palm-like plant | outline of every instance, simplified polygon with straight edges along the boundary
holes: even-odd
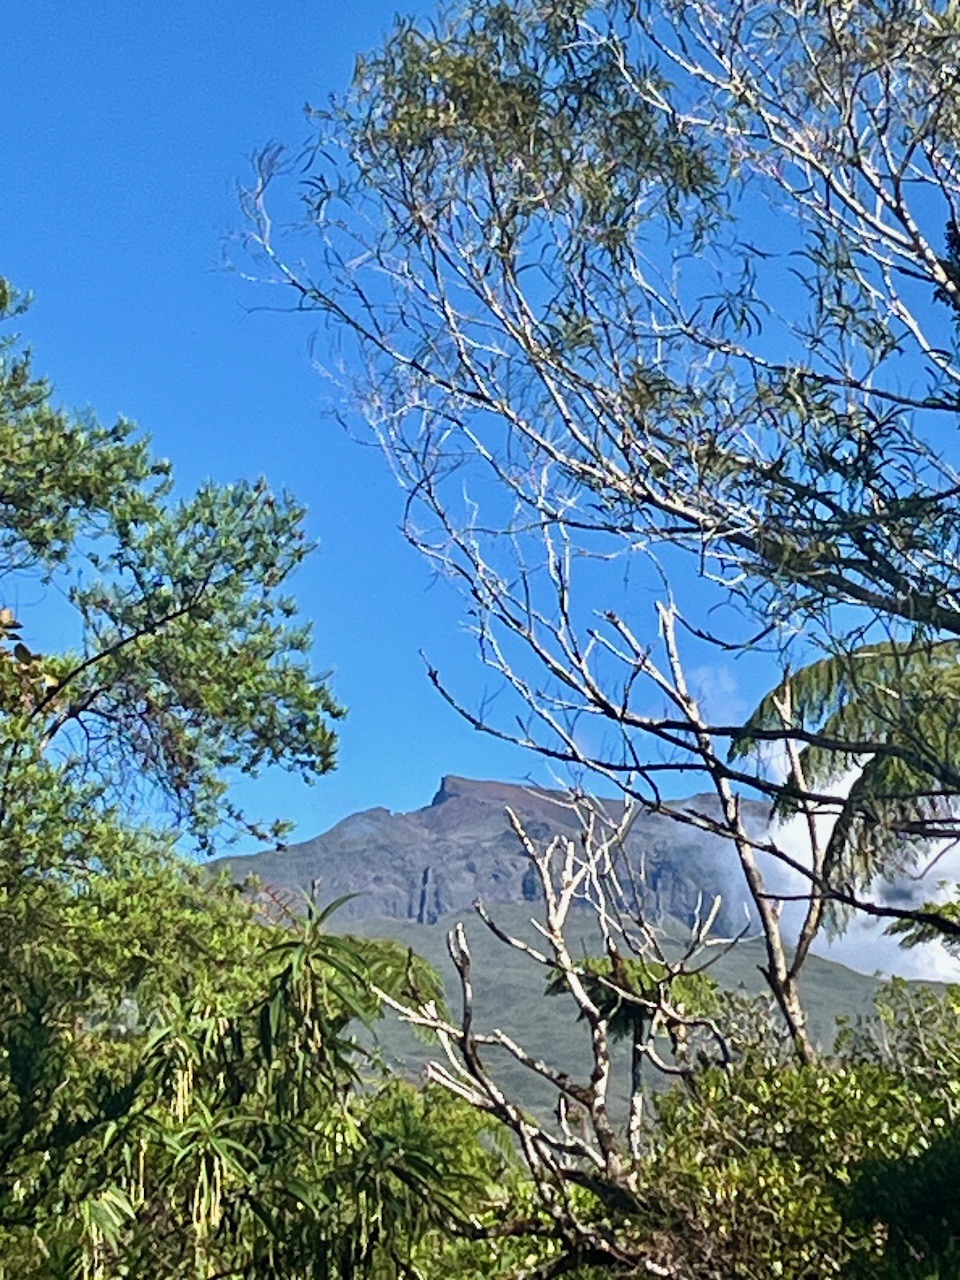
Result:
[[[954,809],[960,793],[960,642],[953,640],[934,642],[918,639],[869,644],[851,652],[830,654],[787,676],[757,706],[732,744],[731,755],[742,757],[778,735],[800,743],[774,811],[781,817],[798,811],[811,793],[824,793],[855,769],[856,777],[839,807],[825,850],[823,872],[826,883],[852,892],[879,877],[890,879],[912,866],[936,837],[955,834]]]

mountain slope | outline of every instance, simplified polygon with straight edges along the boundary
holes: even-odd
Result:
[[[313,840],[258,854],[220,860],[239,879],[251,874],[280,889],[308,892],[316,882],[321,899],[328,900],[348,893],[357,895],[342,911],[344,919],[376,918],[430,924],[450,913],[468,909],[478,896],[489,904],[534,902],[538,896],[535,876],[506,815],[508,805],[517,813],[529,835],[538,842],[558,834],[578,837],[579,825],[563,794],[503,783],[445,777],[430,806],[402,815],[378,807],[352,816]],[[717,893],[724,897],[719,929],[740,931],[747,903],[730,843],[665,816],[639,814],[626,843],[628,854],[645,887],[645,908],[653,920],[667,915],[687,923],[696,911],[699,896],[709,903]],[[698,796],[675,805],[709,812],[717,806],[713,797]],[[765,824],[765,807],[747,804],[750,820],[759,828]],[[622,814],[621,802],[604,802],[611,818]]]
[[[314,840],[258,854],[219,860],[239,880],[251,874],[280,891],[307,894],[314,886],[321,904],[346,894],[357,895],[339,909],[332,923],[336,931],[394,937],[431,961],[444,977],[452,1011],[459,1008],[458,983],[446,952],[445,932],[459,919],[465,919],[474,954],[478,1025],[499,1027],[534,1053],[571,1072],[583,1073],[589,1061],[588,1036],[568,1001],[544,997],[544,971],[496,940],[472,912],[472,902],[481,897],[497,921],[512,934],[536,942],[530,921],[538,912],[535,876],[505,813],[508,806],[518,815],[530,836],[539,843],[557,834],[578,838],[579,825],[562,793],[446,776],[429,806],[403,815],[379,807],[351,816]],[[731,845],[672,818],[639,814],[626,843],[627,855],[645,884],[645,915],[668,935],[681,936],[699,901],[723,895],[723,907],[714,936],[739,934],[751,913]],[[833,1040],[837,1018],[867,1012],[879,983],[827,958],[809,957],[802,986],[814,1038],[827,1047]],[[724,986],[758,993],[766,989],[759,969],[765,959],[763,945],[754,934],[717,963],[712,972]],[[387,1057],[404,1071],[416,1073],[435,1052],[392,1017],[379,1030]],[[499,1054],[497,1070],[509,1092],[537,1109],[550,1108],[550,1092],[504,1054]],[[600,949],[595,920],[586,909],[572,916],[567,940],[576,952],[592,954]],[[715,798],[697,795],[672,807],[716,813]],[[744,804],[747,820],[759,834],[766,826],[767,810],[759,804]],[[625,1063],[620,1062],[613,1094],[623,1104],[626,1089]],[[621,804],[611,801],[604,806],[612,819],[622,814]]]
[[[446,950],[446,931],[463,917],[473,960],[476,1027],[480,1030],[501,1029],[537,1057],[585,1082],[592,1062],[589,1031],[569,999],[545,996],[546,974],[542,968],[496,939],[477,917],[458,913],[429,928],[402,921],[361,921],[348,926],[367,936],[391,936],[429,960],[443,977],[449,1009],[455,1020],[460,1016],[461,1000],[458,978]],[[833,1042],[839,1018],[869,1013],[880,982],[828,960],[810,956],[801,986],[814,1040],[827,1049]],[[757,938],[743,941],[717,961],[710,972],[724,987],[756,995],[768,992],[760,967],[765,961],[764,945]],[[487,1047],[485,1056],[508,1095],[545,1116],[556,1102],[551,1088],[503,1051]],[[391,1014],[376,1030],[386,1059],[404,1074],[415,1078],[428,1060],[443,1056],[438,1046],[425,1043]],[[513,936],[543,946],[530,922],[531,908],[503,903],[494,913],[497,923]],[[625,1111],[629,1085],[629,1055],[625,1044],[615,1045],[610,1097],[619,1118]],[[594,923],[585,911],[567,933],[574,954],[595,954],[602,948]],[[651,1072],[650,1084],[662,1088],[665,1078]]]

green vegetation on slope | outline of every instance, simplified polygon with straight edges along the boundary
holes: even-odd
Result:
[[[575,1075],[589,1071],[590,1037],[572,1002],[562,996],[547,999],[544,972],[523,955],[503,945],[479,919],[466,921],[477,976],[476,1018],[487,1030],[498,1026],[536,1055]],[[814,1036],[825,1049],[832,1048],[839,1023],[869,1014],[881,982],[815,956],[805,972],[804,996]],[[451,916],[427,927],[393,920],[351,920],[348,927],[364,936],[393,938],[423,957],[444,979],[446,1000],[451,1009],[459,1008],[460,987],[447,952],[447,934],[461,916]],[[723,988],[752,997],[762,997],[769,991],[761,970],[764,959],[762,943],[754,937],[719,956],[708,972]],[[390,1015],[376,1032],[388,1060],[413,1079],[437,1050]],[[508,1055],[498,1053],[497,1074],[508,1094],[542,1114],[549,1114],[555,1105],[555,1091]],[[491,915],[504,931],[533,945],[537,942],[535,906],[499,904]],[[596,920],[584,910],[575,917],[567,934],[573,953],[579,956],[591,956],[603,951]],[[629,1080],[629,1055],[623,1045],[615,1063],[611,1097],[621,1117],[625,1115]],[[666,1082],[656,1071],[647,1072],[651,1087],[662,1088]]]
[[[431,990],[431,973],[394,944],[334,939],[321,916],[263,918],[230,888],[183,864],[173,851],[178,839],[206,849],[239,829],[276,839],[283,829],[250,822],[228,800],[227,778],[279,763],[311,780],[333,766],[338,705],[306,659],[311,637],[283,586],[307,551],[298,504],[258,483],[205,488],[175,503],[170,471],[124,421],[109,429],[60,411],[12,336],[0,349],[0,1046],[0,1276],[43,1278],[399,1275],[426,1234],[466,1214],[478,1189],[500,1181],[503,1159],[478,1142],[485,1124],[447,1098],[427,1095],[383,1074],[357,1047],[347,1027],[379,1016],[370,982],[394,994]],[[14,613],[13,600],[43,599],[44,589],[72,608],[75,650],[45,652],[43,611]],[[6,284],[0,293],[4,319],[22,309]]]

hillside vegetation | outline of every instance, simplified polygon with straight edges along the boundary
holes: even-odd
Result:
[[[608,0],[470,0],[433,18],[399,18],[342,98],[307,112],[315,135],[294,164],[269,145],[242,195],[244,269],[329,335],[333,415],[368,427],[405,492],[404,534],[461,598],[487,684],[473,699],[431,665],[426,679],[472,729],[523,749],[571,782],[564,796],[450,779],[418,814],[358,814],[318,841],[284,850],[285,824],[241,810],[234,787],[276,767],[315,782],[335,765],[340,707],[288,587],[309,549],[299,502],[259,479],[178,492],[170,467],[128,421],[107,426],[62,410],[12,333],[0,354],[0,1280],[946,1280],[960,1278],[960,990],[858,978],[816,957],[819,944],[859,920],[960,954],[960,897],[921,888],[960,830],[960,475],[954,462],[960,367],[960,8],[927,0]],[[302,206],[292,229],[273,214],[274,185],[294,181]],[[3,282],[0,318],[12,323],[25,307]],[[182,855],[221,855],[221,877]],[[271,853],[233,858],[237,837]],[[456,919],[479,890],[481,921]],[[416,750],[416,722],[396,750]]]

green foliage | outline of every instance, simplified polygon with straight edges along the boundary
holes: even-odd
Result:
[[[311,780],[333,767],[338,705],[307,659],[311,636],[283,587],[307,552],[301,506],[258,483],[206,487],[174,503],[170,472],[124,422],[109,430],[52,408],[51,392],[10,339],[0,367],[0,1277],[87,1280],[141,1276],[388,1277],[418,1275],[418,1250],[431,1266],[450,1227],[488,1209],[487,1189],[509,1164],[480,1121],[456,1104],[390,1078],[351,1029],[381,1016],[374,986],[396,998],[441,999],[436,976],[399,944],[334,937],[327,927],[332,908],[298,917],[265,894],[250,898],[175,856],[179,837],[207,850],[233,832],[268,834],[231,804],[227,781],[278,764]],[[13,612],[25,583],[54,585],[73,608],[74,650],[44,651],[44,615]],[[0,303],[5,317],[23,309],[4,283]]]
[[[28,356],[8,337],[0,359],[0,570],[7,602],[0,615],[0,836],[28,860],[33,846],[58,862],[63,839],[89,851],[98,849],[97,822],[167,815],[180,832],[208,850],[215,833],[251,829],[227,796],[227,773],[251,775],[280,761],[309,780],[333,767],[335,744],[330,721],[341,713],[323,679],[308,668],[309,632],[282,586],[310,549],[302,530],[303,511],[290,497],[271,494],[265,483],[205,486],[192,498],[172,503],[170,466],[154,459],[126,421],[111,428],[77,420],[52,406],[50,385],[33,377]],[[40,618],[17,617],[10,606],[26,580],[52,581],[74,608],[75,651],[44,653]],[[18,310],[13,290],[4,286],[5,319]]]
[[[0,575],[40,565],[48,572],[73,554],[78,537],[151,518],[170,486],[169,465],[151,457],[147,443],[134,437],[134,426],[123,419],[111,428],[74,418],[51,405],[51,384],[32,375],[30,352],[19,349],[15,337],[6,336],[0,347]],[[7,281],[0,279],[0,321],[23,314],[27,305]]]
[[[641,1034],[656,1021],[656,1031],[676,1037],[680,1019],[705,1017],[715,1013],[719,1005],[717,984],[709,974],[701,972],[674,972],[664,963],[645,958],[616,956],[586,957],[578,966],[587,994],[609,1023],[611,1035],[616,1039]],[[555,971],[547,985],[546,993],[553,996],[567,993],[568,983],[562,971]]]
[[[202,1276],[226,1270],[261,1276],[392,1276],[412,1265],[421,1240],[483,1208],[486,1186],[504,1169],[505,1156],[481,1141],[485,1125],[448,1098],[425,1094],[386,1075],[350,1035],[349,1023],[379,1017],[368,976],[397,998],[410,996],[411,973],[425,994],[436,980],[395,944],[334,937],[325,930],[330,911],[271,925],[231,887],[169,859],[140,852],[127,869],[93,874],[82,887],[59,881],[60,930],[41,919],[22,939],[32,967],[14,971],[7,947],[0,1042],[0,1275]]]
[[[960,1221],[956,1193],[960,1171],[960,1134],[953,1131],[908,1159],[867,1161],[857,1172],[846,1205],[848,1220],[855,1222],[881,1222],[886,1233],[882,1261],[854,1266],[849,1275],[904,1280],[948,1280],[960,1272]]]
[[[426,219],[456,217],[453,194],[463,180],[482,179],[493,196],[486,208],[491,251],[505,261],[512,258],[520,238],[538,216],[570,218],[615,259],[653,197],[677,217],[686,196],[709,189],[714,180],[710,156],[624,83],[615,48],[592,47],[573,38],[586,7],[580,0],[546,7],[488,2],[474,5],[433,29],[401,21],[378,56],[358,62],[355,84],[358,94],[365,94],[355,156],[367,181],[388,193],[401,175],[430,191]],[[414,219],[402,228],[405,236],[415,237],[423,230]],[[651,69],[647,74],[651,96],[663,83]],[[666,170],[672,177],[669,186],[661,181]]]
[[[847,1026],[833,1056],[803,1066],[792,1057],[762,1004],[716,992],[712,1003],[714,1017],[728,1032],[736,1026],[739,1051],[726,1066],[698,1064],[683,1084],[652,1094],[629,1184],[570,1174],[567,1195],[582,1230],[600,1234],[624,1260],[618,1267],[612,1258],[605,1274],[645,1274],[648,1263],[681,1280],[820,1280],[823,1276],[940,1278],[954,1276],[960,1232],[951,1194],[957,1170],[957,1100],[960,1095],[960,1039],[956,990],[940,993],[898,982],[880,991],[874,1012]]]
[[[844,888],[863,888],[878,874],[893,878],[911,864],[928,845],[923,829],[949,816],[951,802],[960,791],[960,651],[957,641],[925,642],[922,637],[912,642],[874,644],[827,656],[789,675],[755,707],[730,752],[735,759],[757,749],[766,734],[775,737],[794,727],[813,736],[798,754],[802,777],[794,778],[776,806],[782,816],[796,811],[798,797],[805,789],[824,790],[850,769],[859,771],[833,826],[826,851],[825,874]]]
[[[898,1156],[919,1144],[942,1114],[916,1094],[913,1081],[899,1078],[880,1067],[853,1062],[807,1067],[762,1059],[742,1064],[732,1073],[711,1072],[698,1080],[697,1097],[670,1095],[661,1105],[662,1132],[655,1138],[654,1167],[671,1170],[666,1183],[679,1237],[694,1253],[713,1251],[724,1259],[722,1274],[740,1277],[783,1275],[794,1277],[836,1274],[865,1242],[847,1227],[838,1204],[837,1189],[846,1185],[850,1167],[877,1154]]]

